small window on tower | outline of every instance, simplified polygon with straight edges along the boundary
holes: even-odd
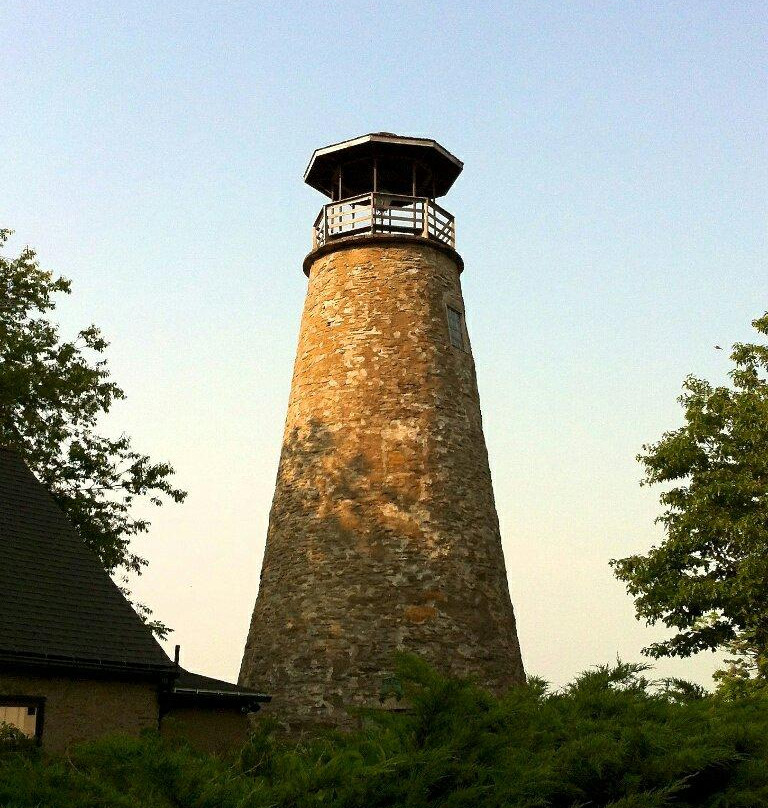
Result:
[[[462,349],[464,348],[462,317],[462,313],[448,305],[447,309],[449,337],[452,346]]]

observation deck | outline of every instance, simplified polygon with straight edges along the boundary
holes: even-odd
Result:
[[[312,245],[314,250],[337,238],[366,234],[403,234],[438,241],[455,249],[455,224],[453,216],[429,197],[403,196],[373,192],[325,204],[313,224]]]
[[[313,252],[337,239],[366,235],[404,235],[436,242],[455,249],[455,223],[453,215],[436,203],[435,199],[447,193],[463,168],[463,163],[433,140],[400,136],[389,133],[374,133],[316,150],[313,154],[304,176],[305,182],[331,199],[321,210],[313,224],[312,243]]]

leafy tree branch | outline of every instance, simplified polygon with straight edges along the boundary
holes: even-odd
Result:
[[[108,343],[94,324],[82,330],[70,341],[63,340],[49,314],[55,309],[57,295],[71,293],[70,281],[40,268],[35,252],[27,246],[15,259],[0,254],[0,444],[17,449],[38,478],[44,483],[87,545],[96,553],[107,571],[126,582],[127,573],[140,573],[148,562],[131,550],[131,538],[150,529],[150,522],[135,515],[132,507],[141,499],[159,506],[165,501],[182,502],[187,494],[172,483],[173,468],[166,462],[156,462],[134,449],[127,434],[112,439],[97,433],[97,421],[110,410],[114,402],[125,398],[124,392],[111,378],[104,356]],[[160,622],[148,620],[152,610],[138,603],[138,611],[161,637],[170,630]],[[6,244],[11,231],[0,229],[0,250]]]
[[[634,597],[637,616],[652,624],[659,622],[676,631],[671,638],[645,649],[652,656],[687,656],[705,650],[725,649],[736,656],[720,680],[735,676],[768,683],[768,345],[757,343],[736,343],[731,353],[731,386],[717,386],[691,375],[685,380],[679,400],[684,410],[684,425],[663,435],[657,443],[645,445],[638,459],[645,468],[644,485],[666,484],[658,499],[664,509],[658,519],[665,529],[665,540],[645,554],[611,561],[617,577],[626,583],[629,593]],[[768,335],[768,313],[752,322],[759,335]]]

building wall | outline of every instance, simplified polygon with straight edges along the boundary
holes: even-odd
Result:
[[[3,695],[45,697],[44,720],[42,743],[45,749],[56,752],[62,751],[72,744],[112,733],[135,735],[145,728],[158,729],[158,689],[156,683],[57,677],[0,674],[0,702]]]
[[[496,691],[525,678],[509,594],[484,436],[473,360],[466,329],[463,348],[450,345],[447,306],[464,313],[457,255],[416,239],[371,239],[321,253],[311,264],[279,468],[258,595],[242,664],[240,682],[273,695],[269,712],[294,725],[317,723],[351,726],[347,706],[377,705],[396,650],[415,651],[446,672],[472,676]]]
[[[194,747],[203,752],[222,754],[242,747],[247,741],[250,728],[248,717],[238,708],[190,707],[173,707],[161,720],[161,735],[168,740],[186,740]]]

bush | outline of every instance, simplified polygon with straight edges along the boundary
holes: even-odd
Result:
[[[394,808],[478,808],[603,806],[607,808],[648,808],[666,806],[733,808],[768,805],[768,699],[759,694],[726,700],[705,694],[700,688],[678,680],[650,683],[644,667],[619,663],[587,671],[561,691],[553,692],[537,678],[497,699],[465,681],[443,678],[417,659],[406,656],[399,661],[399,680],[409,712],[366,711],[363,730],[352,733],[319,732],[299,741],[282,736],[265,720],[239,755],[228,760],[199,754],[185,746],[170,746],[154,734],[135,739],[116,737],[76,747],[67,759],[0,760],[0,805],[15,808],[113,808]]]
[[[26,736],[24,732],[15,726],[4,721],[0,721],[0,758],[24,756],[28,757],[34,755],[37,750],[36,741]]]

